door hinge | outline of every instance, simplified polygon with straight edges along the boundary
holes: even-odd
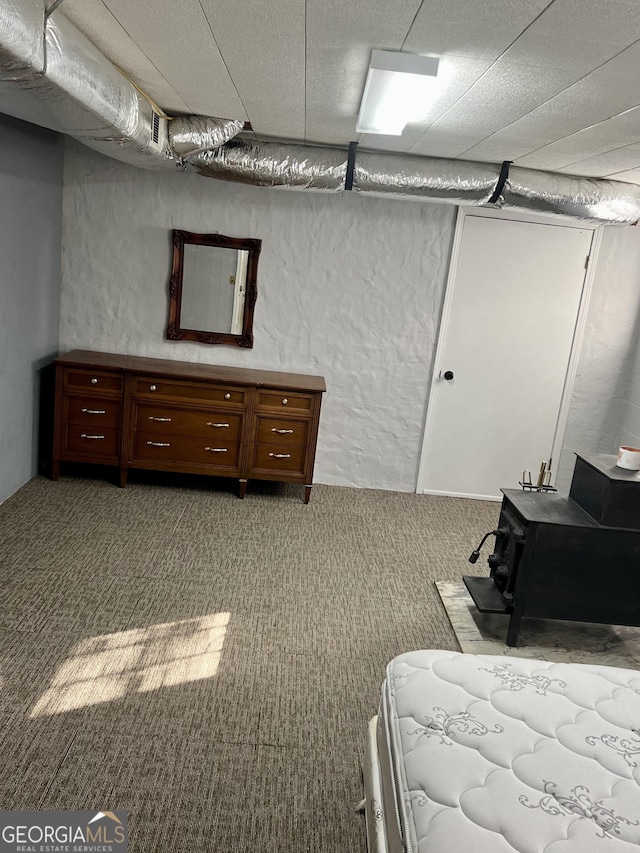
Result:
[[[584,269],[587,270],[589,265],[590,258],[590,254],[588,255],[587,255],[585,260]]]

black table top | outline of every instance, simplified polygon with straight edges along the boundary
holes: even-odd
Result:
[[[636,471],[632,471],[621,468],[616,465],[617,455],[613,454],[580,454],[576,453],[577,457],[604,475],[611,480],[626,482],[637,483],[640,489],[640,472]]]
[[[526,521],[580,527],[602,527],[591,516],[570,498],[551,493],[546,493],[513,489],[503,489],[502,491],[505,497]]]

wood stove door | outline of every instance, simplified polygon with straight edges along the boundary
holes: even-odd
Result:
[[[517,488],[523,469],[530,469],[535,480],[541,461],[550,459],[584,286],[586,261],[591,249],[592,228],[503,219],[477,214],[462,216],[459,250],[453,258],[432,383],[418,491],[499,500],[501,488]]]

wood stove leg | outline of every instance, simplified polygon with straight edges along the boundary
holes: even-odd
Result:
[[[120,468],[119,477],[119,486],[124,489],[126,487],[127,481],[128,470],[125,466],[125,468]]]
[[[312,486],[312,484],[308,485],[304,485],[304,503],[307,504],[309,503],[311,494]]]
[[[246,494],[248,479],[239,479],[239,498],[244,499]]]
[[[509,647],[516,647],[518,639],[521,619],[521,615],[514,612],[510,617],[506,642]]]
[[[51,477],[53,481],[58,481],[60,474],[60,460],[56,459],[52,461],[51,470]]]

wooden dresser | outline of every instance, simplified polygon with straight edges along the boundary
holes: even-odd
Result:
[[[76,350],[54,360],[56,367],[56,396],[52,477],[58,480],[61,461],[87,462],[118,466],[121,486],[125,486],[129,467],[239,478],[239,497],[244,497],[249,478],[303,483],[305,504],[310,498],[322,393],[327,389],[322,377],[197,364]]]

